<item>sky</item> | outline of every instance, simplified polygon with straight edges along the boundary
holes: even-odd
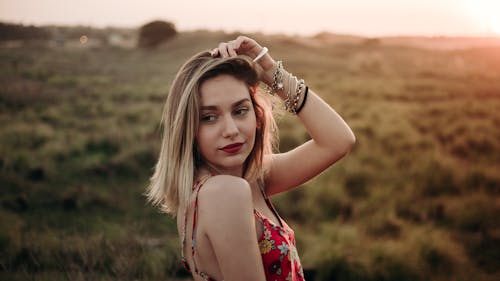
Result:
[[[280,33],[291,35],[311,35],[321,32],[328,32],[366,36],[422,35],[427,36],[500,36],[500,0],[255,0],[251,1],[225,0],[0,0],[0,21],[30,25],[44,25],[48,24],[67,25],[81,25],[101,27],[113,26],[118,27],[137,27],[149,21],[158,19],[173,22],[179,31],[201,29],[247,32]]]

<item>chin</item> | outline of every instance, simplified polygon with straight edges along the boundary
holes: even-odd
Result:
[[[249,154],[245,154],[247,155],[237,155],[229,157],[227,157],[218,163],[217,164],[220,168],[227,169],[234,169],[241,168],[244,166],[245,162],[247,159]]]
[[[221,167],[225,168],[226,169],[234,169],[243,167],[246,158],[244,159],[234,159],[231,161],[226,161],[222,163]]]

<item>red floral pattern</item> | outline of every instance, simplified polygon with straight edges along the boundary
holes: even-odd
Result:
[[[263,233],[259,240],[259,246],[264,266],[267,281],[300,281],[305,280],[300,260],[297,253],[295,240],[293,231],[280,217],[279,219],[284,227],[276,225],[256,210],[254,210],[254,214],[263,223]]]

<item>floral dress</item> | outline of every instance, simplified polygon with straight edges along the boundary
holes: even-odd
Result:
[[[254,213],[257,219],[263,223],[263,233],[259,240],[259,247],[263,262],[267,281],[279,281],[283,280],[290,281],[301,281],[305,280],[301,264],[296,247],[294,232],[282,218],[278,214],[273,204],[266,194],[263,188],[263,184],[259,180],[259,187],[268,207],[271,209],[280,222],[280,226],[275,224],[256,210],[254,208]]]
[[[258,240],[259,248],[263,263],[265,275],[267,281],[301,281],[305,280],[300,260],[298,255],[293,231],[279,215],[263,189],[263,184],[259,180],[259,187],[264,197],[266,203],[279,220],[280,225],[275,224],[254,208],[254,216],[263,224],[263,231],[261,236]],[[194,205],[192,241],[191,246],[191,253],[193,258],[194,268],[194,273],[200,276],[203,280],[210,281],[216,281],[204,272],[198,270],[195,258],[197,209],[198,205],[198,195],[201,188],[204,183],[209,177],[204,177],[195,184],[194,189],[196,192],[196,196]],[[185,214],[185,220],[182,241],[181,260],[186,269],[190,271],[187,261],[184,256],[184,251],[187,217]]]

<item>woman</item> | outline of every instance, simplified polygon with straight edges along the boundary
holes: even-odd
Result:
[[[173,83],[166,101],[162,118],[164,132],[160,155],[147,194],[149,200],[166,212],[177,217],[177,224],[182,243],[183,262],[192,273],[195,280],[305,280],[295,246],[293,231],[278,215],[268,197],[294,188],[314,177],[348,153],[355,141],[352,131],[339,115],[300,80],[289,73],[267,53],[267,48],[261,46],[253,39],[241,35],[236,40],[222,43],[210,52],[202,52],[189,59],[180,69]],[[296,115],[311,136],[311,140],[286,153],[272,153],[272,147],[275,131],[269,95],[257,86],[261,81],[268,86],[268,91],[282,99],[287,110]]]

